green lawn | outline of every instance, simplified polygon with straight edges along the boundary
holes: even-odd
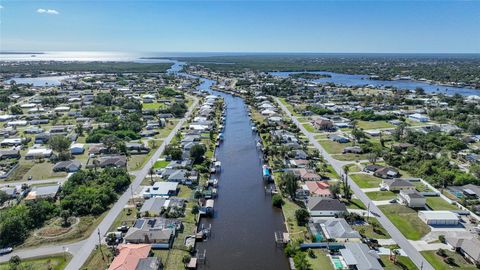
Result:
[[[312,270],[334,270],[334,268],[332,264],[330,259],[324,251],[320,249],[313,250],[313,252],[315,257],[314,258],[310,257],[307,253],[307,259],[310,263],[311,267]]]
[[[362,173],[360,174],[354,174],[350,175],[350,176],[355,183],[361,188],[374,188],[379,187],[379,186],[382,181],[381,179],[371,175]]]
[[[128,226],[132,226],[134,223],[136,219],[137,212],[138,212],[136,207],[133,207],[128,209],[124,208],[116,218],[112,224],[109,229],[109,232],[114,231],[116,231],[118,227],[124,224]]]
[[[304,240],[306,235],[307,231],[306,227],[304,227],[298,226],[296,220],[295,215],[295,211],[301,208],[301,207],[288,199],[284,199],[285,203],[282,207],[285,222],[288,227],[288,232],[290,233],[291,239],[297,239]]]
[[[62,254],[58,254],[47,257],[34,258],[22,260],[19,268],[10,268],[9,263],[0,263],[0,270],[21,269],[49,270],[60,270],[64,269],[66,265],[71,258],[71,257],[68,253],[64,255]]]
[[[407,238],[411,240],[419,240],[428,233],[430,232],[430,227],[423,222],[418,216],[418,213],[414,210],[404,206],[396,204],[388,205],[379,206],[380,209],[390,220],[404,235]]]
[[[63,177],[67,176],[67,173],[63,172],[53,172],[52,169],[54,165],[54,164],[44,161],[46,162],[38,163],[33,163],[33,165],[23,176],[23,180],[27,180],[30,175],[33,179],[38,180],[53,178]],[[32,161],[27,161],[30,162]]]
[[[336,159],[342,161],[351,161],[364,160],[368,158],[368,154],[358,154],[350,153],[346,153],[344,154],[337,154],[331,155]]]
[[[376,201],[390,200],[396,198],[396,194],[390,191],[375,191],[373,192],[367,192],[366,194],[371,200]]]
[[[279,98],[279,101],[283,104],[285,105],[292,115],[296,116],[297,117],[301,117],[301,115],[295,112],[293,106],[286,101],[285,98]]]
[[[165,160],[158,160],[154,163],[153,167],[156,169],[158,169],[166,167],[170,162]]]
[[[326,151],[330,154],[342,154],[344,148],[352,145],[352,143],[339,143],[329,140],[321,140],[317,142],[319,142],[325,150]]]
[[[426,204],[433,210],[460,210],[456,206],[449,203],[443,199],[439,197],[427,197],[426,200]]]
[[[353,228],[359,232],[367,237],[377,239],[387,239],[391,238],[387,231],[383,228],[383,227],[375,218],[371,217],[370,217],[367,225],[356,225],[352,226]]]
[[[350,202],[346,201],[347,200],[343,201],[342,199],[342,201],[346,206],[349,209],[357,209],[366,210],[366,206],[358,199],[354,199],[356,198],[352,199],[351,198]]]
[[[160,103],[143,103],[142,106],[143,109],[157,109],[164,108],[165,106],[164,104]]]
[[[421,253],[428,262],[437,270],[452,269],[472,270],[477,269],[474,265],[467,262],[460,254],[447,250],[445,250],[446,253],[448,257],[450,257],[454,259],[456,265],[448,265],[444,263],[443,258],[437,255],[436,250],[434,251],[422,251]]]
[[[109,265],[113,260],[113,255],[112,250],[105,245],[101,245],[99,250],[98,246],[94,249],[87,259],[87,260],[81,268],[83,270],[91,270],[104,269],[108,269]]]
[[[302,124],[305,129],[309,132],[311,133],[315,133],[316,131],[316,129],[309,123],[305,123],[303,124]]]
[[[358,121],[357,127],[368,130],[369,129],[373,129],[388,128],[392,128],[395,126],[385,121]]]
[[[388,255],[381,255],[380,258],[385,270],[402,270],[405,268],[402,268],[399,264],[395,264],[390,260],[390,256]],[[418,269],[414,263],[407,257],[403,256],[397,256],[397,262],[398,262],[406,266],[406,269],[412,270],[416,270]]]

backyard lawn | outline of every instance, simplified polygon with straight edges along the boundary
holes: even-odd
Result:
[[[72,257],[68,255],[64,256],[63,254],[54,255],[47,257],[35,258],[22,260],[20,266],[17,268],[11,268],[8,262],[0,264],[0,270],[21,269],[49,270],[60,270],[64,269],[66,265],[71,258]]]
[[[106,245],[102,245],[100,246],[101,250],[97,246],[92,252],[87,259],[87,260],[81,268],[83,270],[108,269],[109,265],[113,259],[113,254],[110,248],[109,249]]]
[[[334,268],[330,259],[324,251],[319,249],[313,250],[313,252],[315,257],[313,258],[308,255],[306,256],[308,261],[309,261],[312,270],[334,270]]]
[[[390,220],[404,235],[407,238],[411,240],[419,240],[428,233],[430,232],[430,227],[423,222],[418,216],[418,213],[414,210],[409,208],[402,205],[394,204],[389,205],[383,205],[378,207]]]
[[[143,103],[142,106],[143,109],[157,109],[164,108],[165,106],[164,104],[160,103]]]
[[[450,257],[454,259],[455,265],[447,265],[443,260],[443,258],[436,254],[436,250],[434,251],[422,251],[421,253],[428,262],[432,265],[434,269],[439,269],[441,270],[446,269],[471,270],[478,269],[472,264],[471,264],[464,259],[460,254],[447,250],[445,250],[446,253],[448,257]]]
[[[357,209],[366,210],[366,206],[358,199],[353,198],[353,199],[349,200],[351,201],[349,202],[345,200],[342,200],[342,201],[346,206],[349,209]]]
[[[390,200],[396,198],[396,194],[390,191],[376,191],[372,192],[369,192],[365,193],[371,200],[375,201],[379,201]]]
[[[426,200],[426,204],[433,210],[460,210],[456,206],[449,203],[442,198],[440,197],[427,197]]]
[[[153,168],[154,167],[156,169],[160,169],[165,167],[171,162],[164,160],[157,160],[154,164]]]
[[[316,131],[314,127],[309,123],[305,123],[301,125],[303,125],[303,126],[307,131],[311,133],[315,133]]]
[[[388,233],[383,227],[376,219],[377,218],[370,217],[368,221],[368,224],[364,225],[356,225],[352,226],[353,228],[362,234],[369,238],[380,239],[388,239],[391,237]]]
[[[381,179],[368,174],[360,173],[358,174],[351,174],[350,176],[353,181],[361,188],[375,188],[379,187],[379,186],[382,181]]]
[[[33,163],[33,166],[24,174],[23,179],[23,180],[27,180],[30,175],[35,180],[39,180],[53,178],[63,177],[67,176],[67,173],[63,172],[53,172],[51,168],[55,165],[49,162],[36,163],[29,161],[26,162]]]

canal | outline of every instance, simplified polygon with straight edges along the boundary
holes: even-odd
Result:
[[[264,182],[262,176],[262,161],[256,147],[257,137],[251,130],[251,120],[248,114],[248,110],[242,98],[216,91],[210,88],[215,82],[201,77],[201,83],[197,89],[206,90],[213,94],[223,96],[226,106],[226,118],[223,143],[216,149],[216,158],[222,162],[222,169],[219,178],[218,196],[215,202],[215,215],[211,218],[203,218],[201,222],[206,227],[211,226],[211,235],[207,240],[196,245],[200,253],[206,250],[206,263],[202,269],[220,270],[227,269],[273,269],[277,270],[288,269],[288,261],[282,249],[276,246],[273,235],[277,231],[285,231],[283,216],[280,209],[272,207],[271,196],[265,193]]]

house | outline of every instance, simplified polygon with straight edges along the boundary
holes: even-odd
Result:
[[[330,135],[329,138],[331,140],[338,143],[347,143],[351,141],[346,137],[338,135]]]
[[[174,196],[177,194],[178,190],[178,182],[155,182],[153,186],[147,186],[143,188],[142,193],[144,198],[163,197],[167,197]]]
[[[28,194],[25,199],[26,200],[48,199],[52,199],[55,198],[58,193],[60,189],[60,185],[53,185],[49,186],[34,186],[30,192]]]
[[[332,195],[329,188],[329,184],[325,181],[306,181],[302,188],[307,191],[308,195],[314,197],[331,197]]]
[[[34,149],[29,149],[26,155],[25,154],[25,159],[34,159],[49,158],[53,153],[54,152],[50,149],[42,148],[32,148]]]
[[[7,159],[19,159],[21,156],[19,151],[17,150],[0,150],[0,160]]]
[[[480,262],[480,241],[476,238],[462,238],[446,236],[445,239],[447,244],[449,245],[455,250],[461,254],[469,261],[474,264],[479,264]]]
[[[365,172],[373,173],[378,170],[384,167],[384,166],[373,164],[371,164],[364,167],[364,169]]]
[[[341,216],[347,212],[346,206],[337,199],[317,197],[308,197],[307,202],[307,207],[308,211],[312,217],[331,216]]]
[[[147,243],[152,245],[152,248],[159,249],[169,249],[173,242],[176,231],[182,229],[182,222],[176,219],[170,219],[157,217],[155,218],[141,218],[136,220],[134,224],[127,232],[124,238],[126,243]]]
[[[70,151],[72,155],[78,155],[83,154],[85,150],[84,145],[84,144],[79,143],[75,143],[70,146]]]
[[[342,152],[344,154],[350,153],[357,154],[361,154],[363,153],[363,149],[359,146],[354,146],[350,147],[345,147]]]
[[[147,154],[150,150],[150,148],[146,147],[143,143],[139,143],[129,142],[127,144],[126,142],[126,147],[129,152],[133,154]]]
[[[428,225],[439,226],[455,226],[459,224],[459,219],[458,215],[450,211],[419,211],[418,214],[419,218],[423,221]]]
[[[408,118],[414,121],[419,122],[427,122],[429,121],[429,117],[428,116],[417,113],[413,114],[412,114],[408,116]]]
[[[390,167],[382,167],[374,172],[374,176],[375,176],[386,179],[386,178],[390,178],[399,177],[400,175],[399,171],[397,169]]]
[[[125,156],[120,156],[122,155],[116,156],[117,155],[113,156],[101,156],[97,158],[97,166],[101,168],[112,167],[120,168],[121,167],[125,167],[127,163],[127,160]],[[93,161],[92,164],[89,164],[88,167],[94,167]]]
[[[361,243],[344,243],[344,248],[339,250],[342,256],[349,269],[364,270],[380,270],[384,269],[379,262],[379,257],[377,252],[369,249],[368,245]]]
[[[317,174],[314,170],[302,168],[298,169],[292,169],[293,174],[298,177],[303,181],[317,181],[321,180],[321,176]]]
[[[54,172],[58,172],[62,171],[70,173],[79,171],[82,165],[80,161],[76,160],[71,160],[67,161],[62,161],[55,164],[52,169]]]
[[[409,189],[405,190],[400,190],[400,192],[398,196],[400,203],[402,203],[411,208],[425,208],[426,200],[424,196],[414,189],[413,190]]]
[[[136,270],[138,264],[140,260],[145,259],[149,256],[151,249],[151,245],[145,244],[120,244],[117,249],[118,255],[114,259],[110,265],[109,270]]]
[[[27,141],[24,139],[26,138],[7,138],[1,141],[0,146],[17,146],[22,144]]]
[[[48,143],[49,140],[51,136],[51,134],[47,133],[40,133],[35,136],[35,141],[34,139],[35,144],[44,144]]]
[[[403,190],[415,190],[415,186],[413,184],[406,180],[398,178],[394,179],[384,179],[381,184],[380,184],[382,188],[384,188],[390,191],[398,191],[396,192]]]
[[[167,205],[167,200],[166,198],[158,197],[152,197],[154,198],[146,199],[140,210],[141,215],[146,215],[147,212],[149,216],[160,216],[161,212],[165,209],[167,208],[168,204]]]
[[[316,129],[321,130],[334,130],[334,126],[333,122],[328,119],[319,117],[316,117],[312,122],[313,125]]]
[[[308,160],[304,159],[292,159],[288,161],[290,162],[289,163],[290,167],[299,168],[305,168],[308,164]]]
[[[334,218],[330,219],[318,220],[314,222],[309,224],[311,232],[314,226],[316,231],[321,231],[323,236],[324,241],[330,240],[334,240],[337,242],[341,242],[360,241],[361,237],[360,233],[356,231],[349,225],[345,219],[341,218]]]

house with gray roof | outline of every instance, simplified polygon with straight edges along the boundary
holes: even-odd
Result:
[[[403,190],[415,190],[415,186],[409,181],[404,179],[397,178],[395,179],[384,179],[381,184],[381,188],[382,187],[390,191],[398,191],[396,192]]]
[[[352,269],[363,270],[380,270],[384,269],[379,262],[379,257],[376,251],[370,250],[368,246],[362,243],[348,243],[348,242],[344,244],[345,249],[339,249],[345,263]]]
[[[338,242],[355,241],[360,241],[361,237],[360,233],[356,231],[349,225],[345,219],[341,218],[335,218],[333,219],[317,220],[308,226],[315,226],[317,231],[321,231],[325,240],[334,240]]]
[[[307,197],[307,209],[310,214],[310,216],[314,217],[329,216],[341,216],[343,215],[348,211],[345,205],[337,199],[328,198],[320,197]]]
[[[160,216],[161,212],[167,207],[167,203],[166,205],[167,200],[166,198],[158,197],[154,197],[146,200],[145,201],[140,210],[141,215],[146,215],[147,212],[149,216]]]
[[[411,208],[425,208],[426,200],[426,198],[420,193],[416,190],[412,190],[408,189],[410,190],[401,190],[398,196],[400,203],[402,203]]]

